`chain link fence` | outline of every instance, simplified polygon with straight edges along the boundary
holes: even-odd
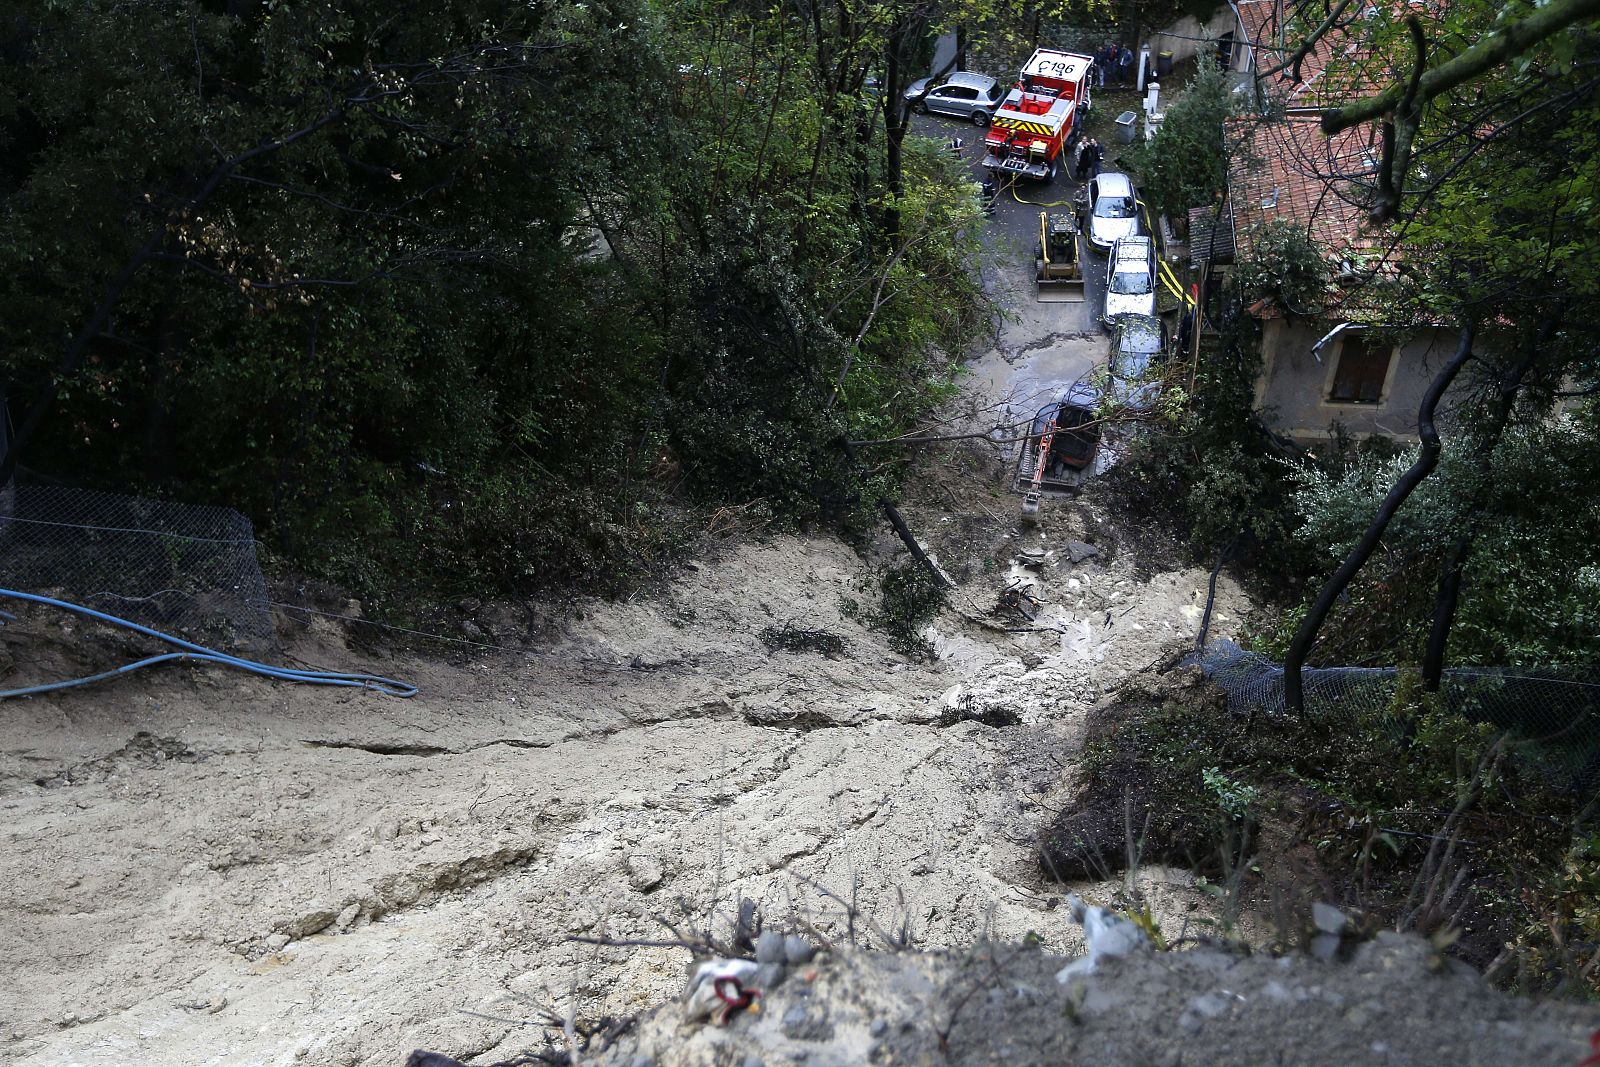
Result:
[[[1600,682],[1575,672],[1533,671],[1486,668],[1461,668],[1444,671],[1440,692],[1444,708],[1471,721],[1490,724],[1507,733],[1512,759],[1521,772],[1556,790],[1592,793],[1600,789]],[[1225,693],[1231,711],[1286,715],[1283,667],[1228,640],[1215,640],[1190,659]],[[1391,706],[1401,677],[1396,668],[1325,667],[1305,669],[1302,678],[1306,714],[1321,718],[1350,720],[1363,715],[1381,714]]]
[[[0,490],[0,586],[82,604],[215,649],[259,657],[275,652],[277,644],[250,521],[232,509],[171,503],[80,489],[21,485]]]

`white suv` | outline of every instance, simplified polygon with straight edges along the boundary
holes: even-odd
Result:
[[[1108,257],[1107,284],[1102,323],[1108,328],[1121,316],[1133,314],[1153,317],[1156,312],[1156,271],[1152,238],[1143,236],[1131,236],[1117,239]]]

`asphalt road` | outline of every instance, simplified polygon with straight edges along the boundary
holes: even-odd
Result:
[[[1071,211],[1072,199],[1083,183],[1061,179],[1052,184],[1042,184],[1022,178],[1008,189],[1004,181],[985,241],[986,247],[1006,264],[1013,263],[1031,278],[1037,245],[1040,211]],[[1099,331],[1099,317],[1104,305],[1106,257],[1090,250],[1085,242],[1086,301],[1079,303],[1057,303],[1049,305],[1059,320],[1052,331],[1066,335]],[[963,141],[962,158],[967,161],[974,181],[981,183],[989,174],[981,165],[984,129],[967,122],[935,115],[913,115],[912,133],[942,141],[958,136]]]

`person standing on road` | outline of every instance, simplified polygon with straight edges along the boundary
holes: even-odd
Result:
[[[1131,80],[1133,60],[1132,50],[1125,44],[1121,46],[1118,58],[1119,83],[1125,85],[1129,84]]]
[[[1104,158],[1104,149],[1096,139],[1091,137],[1086,147],[1088,158],[1087,174],[1091,179],[1096,177],[1100,174]]]
[[[1107,83],[1107,71],[1111,61],[1111,46],[1107,45],[1097,50],[1095,54],[1095,74],[1097,87],[1104,88]]]
[[[1079,182],[1086,180],[1093,156],[1091,138],[1085,138],[1079,145],[1076,153],[1074,175]]]

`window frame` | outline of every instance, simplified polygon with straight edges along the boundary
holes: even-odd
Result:
[[[1353,329],[1344,331],[1332,359],[1325,389],[1324,403],[1352,407],[1381,407],[1386,401],[1400,346],[1392,342],[1384,343],[1368,329]],[[1366,368],[1352,368],[1347,376],[1344,362],[1348,354],[1369,364]],[[1370,398],[1363,398],[1364,386],[1374,384],[1376,390]],[[1348,395],[1340,396],[1341,382],[1349,384]],[[1352,340],[1361,348],[1360,356],[1350,351]]]

